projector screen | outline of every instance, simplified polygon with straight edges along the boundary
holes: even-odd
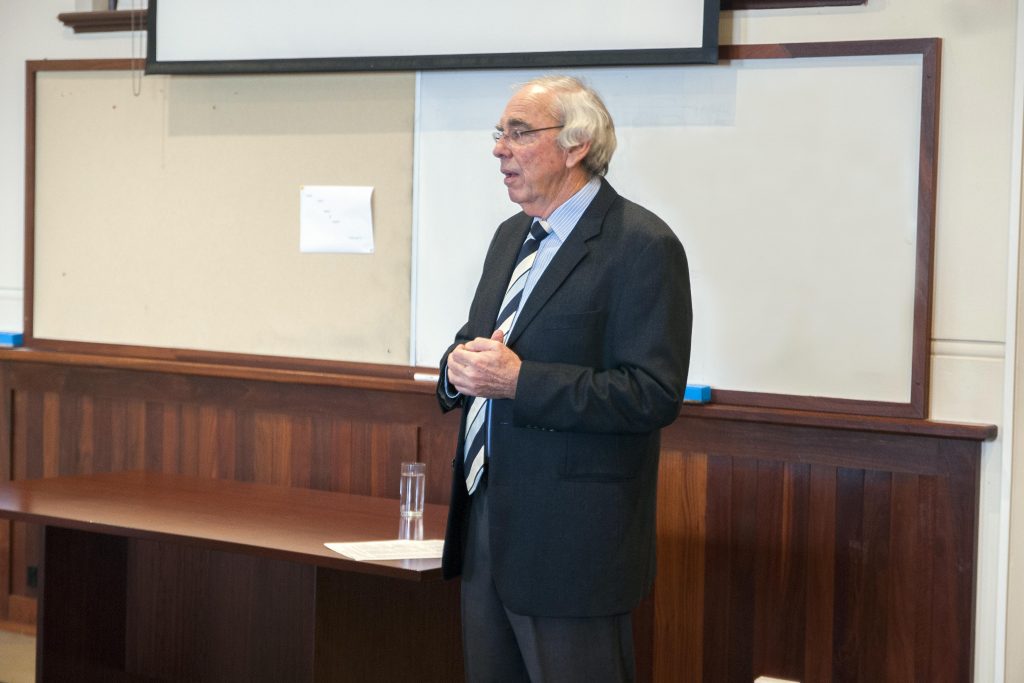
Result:
[[[444,69],[713,63],[717,60],[718,0],[558,0],[521,0],[513,6],[462,0],[435,0],[417,3],[410,0],[379,0],[359,4],[334,0],[292,0],[286,3],[263,0],[149,0],[147,73],[210,73]]]

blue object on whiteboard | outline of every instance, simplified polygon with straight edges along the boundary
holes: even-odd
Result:
[[[711,400],[711,387],[707,385],[687,384],[684,395],[684,402],[693,403],[709,403]]]
[[[12,347],[21,346],[23,342],[23,333],[4,332],[0,331],[0,347]]]

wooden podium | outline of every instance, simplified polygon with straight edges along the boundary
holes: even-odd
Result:
[[[146,472],[125,472],[0,483],[0,517],[46,525],[37,651],[38,681],[297,681],[384,680],[459,681],[463,680],[457,582],[441,581],[439,559],[366,563],[352,561],[325,548],[324,542],[394,539],[399,536],[398,500]],[[429,504],[424,515],[424,538],[442,538],[447,508]]]

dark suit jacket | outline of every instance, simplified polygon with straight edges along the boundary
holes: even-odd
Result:
[[[692,317],[687,260],[679,240],[659,217],[618,195],[603,179],[601,189],[536,285],[505,342],[523,360],[515,399],[492,401],[491,446],[487,468],[492,565],[498,594],[512,612],[538,616],[598,616],[630,612],[651,588],[655,566],[655,521],[659,430],[677,417],[685,387],[689,360]],[[491,242],[466,325],[457,333],[456,344],[478,337],[490,337],[515,259],[533,219],[521,213],[502,223]],[[444,570],[448,577],[460,574],[463,552],[464,526],[471,501],[464,486],[461,427],[445,545]],[[462,397],[452,399],[444,392],[447,352],[442,360],[438,397],[444,411],[464,404]]]

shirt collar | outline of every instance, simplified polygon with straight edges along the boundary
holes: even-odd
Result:
[[[560,242],[564,242],[578,222],[580,218],[597,194],[601,185],[600,177],[594,176],[579,190],[552,213],[547,220],[551,232],[557,237]]]

